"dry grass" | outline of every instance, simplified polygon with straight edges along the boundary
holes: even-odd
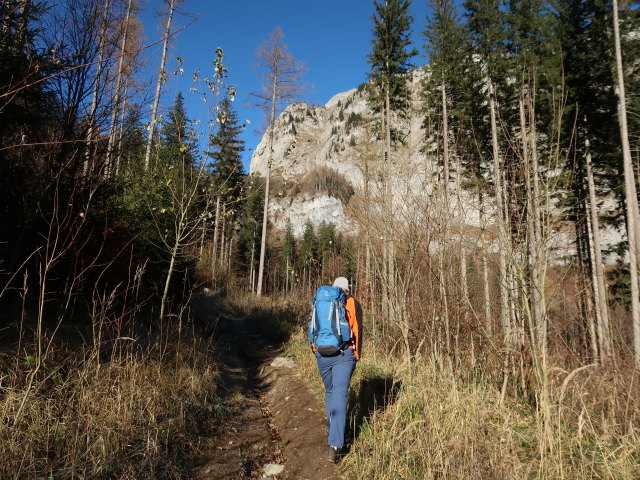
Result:
[[[589,367],[571,371],[555,368],[550,371],[549,401],[550,419],[546,425],[540,408],[540,391],[534,391],[526,398],[509,396],[501,403],[500,372],[481,370],[496,367],[462,362],[454,363],[436,353],[418,358],[410,364],[389,352],[389,338],[379,339],[366,323],[365,353],[352,379],[350,400],[352,449],[341,464],[346,477],[380,480],[414,479],[640,479],[640,437],[638,429],[640,397],[633,369],[620,366],[616,369]],[[285,349],[293,358],[320,398],[323,390],[302,328],[298,328]]]
[[[291,179],[285,180],[279,176],[275,176],[272,180],[273,184],[272,188],[276,196],[283,197],[293,197],[307,194],[313,196],[321,192],[340,200],[346,205],[355,192],[353,186],[342,173],[326,167],[319,167],[303,175],[298,175]]]
[[[395,377],[402,387],[395,403],[387,405],[385,409],[374,410],[361,426],[353,447],[353,454],[347,457],[345,464],[347,470],[359,471],[368,478],[485,478],[516,478],[522,467],[519,461],[512,453],[511,432],[507,425],[518,422],[517,415],[505,408],[500,408],[497,403],[498,396],[480,386],[459,385],[451,373],[440,369],[436,362],[427,360],[412,372],[399,373]]]
[[[502,402],[500,362],[472,361],[465,357],[456,361],[439,353],[422,354],[409,363],[393,349],[394,327],[386,324],[384,338],[365,317],[365,352],[351,382],[349,435],[350,451],[341,464],[345,477],[365,479],[640,479],[640,436],[637,429],[640,411],[640,388],[632,368],[619,364],[615,368],[591,367],[569,370],[550,367],[549,399],[546,405],[550,413],[545,423],[538,389],[522,396],[522,389],[510,389]],[[157,346],[134,349],[126,339],[122,348],[99,352],[89,347],[77,350],[57,348],[37,373],[34,385],[25,398],[29,375],[34,371],[33,358],[0,357],[2,426],[0,433],[0,478],[189,478],[188,458],[194,456],[204,435],[211,434],[220,418],[231,414],[216,396],[217,373],[209,343],[194,335]],[[272,342],[279,342],[285,354],[294,358],[304,378],[308,378],[314,392],[321,398],[323,391],[304,331],[308,310],[304,298],[256,298],[248,293],[234,292],[223,309],[230,315],[247,315],[257,331]],[[25,407],[17,422],[17,412],[26,397]],[[562,363],[560,358],[551,359],[556,366]]]
[[[201,436],[210,435],[225,408],[216,397],[217,370],[212,361],[212,348],[206,340],[184,334],[181,342],[176,338],[161,347],[154,345],[136,348],[131,339],[121,341],[127,347],[117,351],[99,352],[93,347],[73,348],[57,347],[37,370],[33,357],[22,358],[6,355],[1,359],[0,408],[2,419],[0,434],[0,478],[117,478],[130,479],[153,478],[189,478],[188,458],[198,449]],[[28,392],[29,377],[35,373],[35,380]]]

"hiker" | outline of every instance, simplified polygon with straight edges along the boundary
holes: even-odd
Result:
[[[360,358],[362,341],[362,311],[359,303],[349,294],[349,281],[343,277],[339,277],[334,280],[333,287],[319,287],[313,305],[312,319],[309,323],[309,339],[317,360],[319,372],[325,387],[325,397],[328,434],[328,460],[335,463],[344,445],[348,392],[351,376],[357,362]],[[326,326],[326,318],[341,319],[332,321]]]

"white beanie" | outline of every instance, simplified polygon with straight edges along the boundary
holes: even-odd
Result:
[[[337,277],[334,281],[333,286],[342,288],[344,290],[349,291],[349,284],[348,280],[344,277]]]

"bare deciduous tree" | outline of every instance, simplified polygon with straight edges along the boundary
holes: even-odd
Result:
[[[288,45],[283,40],[284,36],[280,27],[276,27],[266,40],[259,45],[256,55],[262,78],[262,91],[251,94],[259,101],[255,102],[264,110],[267,119],[268,151],[262,231],[257,285],[256,294],[261,297],[263,289],[263,283],[266,242],[271,166],[273,153],[274,125],[277,113],[281,111],[282,107],[294,101],[305,91],[305,87],[301,84],[301,80],[306,71],[306,66],[295,58],[288,49]]]
[[[118,65],[115,90],[111,120],[109,130],[109,136],[105,162],[108,168],[110,168],[110,158],[113,152],[115,146],[116,134],[117,130],[116,125],[119,111],[124,109],[121,105],[124,96],[122,86],[125,66],[124,64],[127,41],[129,30],[129,23],[131,15],[133,0],[127,0],[124,20],[122,29],[122,36],[120,50],[120,56]],[[113,170],[118,170],[117,167]]]
[[[592,262],[592,268],[594,279],[594,300],[596,319],[597,343],[595,338],[592,339],[593,344],[598,346],[598,354],[603,359],[609,357],[612,353],[612,347],[610,339],[608,307],[603,261],[601,249],[602,242],[600,236],[600,231],[597,200],[595,190],[589,141],[587,138],[585,142],[586,156],[586,166],[589,200],[588,204],[589,208],[590,220],[589,225],[591,229],[590,242],[592,246],[593,255]]]
[[[155,126],[157,122],[157,114],[162,84],[164,83],[165,75],[165,71],[166,55],[170,36],[170,32],[173,16],[175,9],[175,4],[176,0],[168,0],[169,6],[169,10],[164,34],[161,61],[156,84],[156,88],[148,132],[147,143],[145,153],[144,165],[146,170],[149,166],[151,150]]]
[[[95,118],[98,105],[98,99],[102,80],[101,75],[103,67],[103,60],[105,56],[105,51],[109,14],[111,4],[111,0],[107,0],[104,4],[101,19],[101,26],[98,47],[98,60],[96,66],[93,84],[93,92],[91,105],[89,115],[89,124],[87,132],[87,146],[85,154],[85,160],[82,172],[87,173],[89,166],[93,138],[95,134]]]
[[[638,274],[638,267],[640,236],[640,223],[634,172],[630,148],[627,121],[627,112],[619,26],[618,9],[618,0],[613,0],[613,20],[617,79],[616,86],[618,97],[618,114],[623,156],[625,187],[626,211],[630,275],[631,279],[631,307],[633,327],[633,341],[635,356],[635,365],[640,367],[640,288]]]

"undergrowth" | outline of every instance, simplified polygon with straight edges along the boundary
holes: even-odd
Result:
[[[56,345],[40,363],[33,356],[22,353],[4,353],[0,359],[0,412],[2,416],[0,431],[0,478],[34,479],[39,478],[62,479],[78,478],[107,479],[173,479],[190,478],[190,458],[196,454],[204,439],[212,434],[225,414],[225,404],[217,397],[218,370],[213,361],[212,343],[193,329],[190,333],[176,325],[167,326],[166,339],[151,341],[124,336],[100,344]],[[21,352],[34,350],[28,342],[24,342]]]
[[[348,451],[341,464],[342,473],[349,478],[363,478],[376,480],[417,479],[640,479],[640,437],[637,431],[639,406],[637,380],[623,368],[614,370],[595,366],[566,371],[559,367],[550,367],[549,408],[551,413],[546,423],[540,410],[539,391],[531,391],[529,395],[508,394],[503,399],[499,371],[477,372],[501,363],[453,362],[450,357],[436,352],[421,352],[409,362],[389,350],[389,335],[393,335],[393,326],[387,326],[384,339],[370,327],[365,314],[363,359],[359,363],[352,378],[349,404]],[[291,337],[283,349],[293,359],[319,399],[323,398],[323,389],[304,329],[308,312],[300,301],[297,319],[279,316],[264,317],[264,329],[280,329],[284,320]],[[287,301],[277,300],[272,305]]]

